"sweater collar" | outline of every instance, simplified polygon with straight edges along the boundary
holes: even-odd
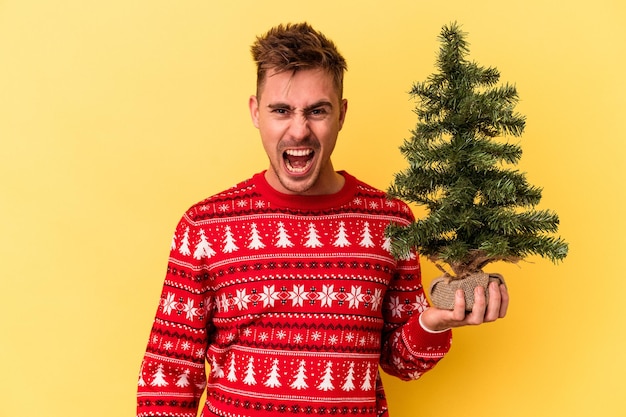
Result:
[[[337,171],[344,177],[345,182],[341,190],[337,193],[325,195],[300,195],[286,194],[278,191],[271,187],[265,178],[265,170],[254,175],[252,179],[256,188],[260,193],[264,199],[268,200],[272,206],[279,207],[284,207],[299,210],[325,209],[342,206],[352,201],[355,195],[357,188],[357,182],[356,178],[344,171]]]

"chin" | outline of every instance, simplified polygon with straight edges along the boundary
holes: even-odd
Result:
[[[282,186],[288,193],[299,194],[305,194],[311,189],[313,185],[307,181],[281,181]]]
[[[308,175],[300,177],[294,177],[293,175],[285,174],[279,176],[279,180],[283,188],[287,190],[288,192],[296,194],[305,194],[314,187],[317,181],[317,177],[312,173],[308,174]]]

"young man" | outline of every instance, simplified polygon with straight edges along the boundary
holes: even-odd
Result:
[[[451,312],[429,307],[422,288],[418,256],[397,260],[390,253],[390,244],[383,231],[391,221],[406,225],[414,219],[405,203],[387,199],[385,193],[365,184],[346,172],[335,171],[330,158],[347,113],[347,102],[342,96],[343,74],[347,65],[332,42],[305,23],[275,27],[255,42],[251,49],[258,68],[257,93],[248,100],[252,121],[258,129],[270,163],[269,169],[188,209],[176,228],[162,296],[140,371],[137,416],[195,416],[204,390],[208,393],[202,416],[245,417],[288,415],[331,415],[386,416],[387,407],[378,369],[406,380],[415,379],[433,367],[450,349],[451,327],[493,321],[505,315],[509,299],[504,286],[490,288],[491,297],[487,308],[483,291],[477,290],[474,310],[466,315],[462,295]],[[205,376],[205,360],[211,365]]]

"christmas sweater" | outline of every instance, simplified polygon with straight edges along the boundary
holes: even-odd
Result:
[[[419,262],[415,255],[397,261],[391,254],[385,227],[391,222],[406,225],[414,219],[408,206],[342,172],[346,182],[340,193],[324,196],[285,195],[270,187],[262,172],[230,189],[190,207],[175,229],[163,290],[139,374],[137,416],[196,417],[201,395],[207,391],[202,416],[241,417],[272,417],[280,414],[299,415],[346,415],[366,417],[388,415],[379,369],[405,380],[416,379],[431,368],[450,350],[451,332],[433,333],[423,330],[418,317],[428,306],[422,286]]]

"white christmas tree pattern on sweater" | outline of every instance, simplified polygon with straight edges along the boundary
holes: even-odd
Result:
[[[365,222],[364,224],[363,231],[361,235],[362,240],[359,242],[360,246],[368,248],[374,247],[375,245],[372,239],[372,235],[369,228],[369,222]]]
[[[249,239],[250,243],[248,244],[248,248],[257,250],[265,247],[265,244],[262,242],[261,237],[257,229],[257,227],[256,223],[252,223],[251,226],[250,236]]]
[[[368,364],[363,382],[361,385],[361,390],[366,391],[370,390],[373,388],[372,381],[372,377],[370,365]]]
[[[334,386],[332,382],[334,378],[333,378],[332,374],[333,372],[332,368],[333,362],[329,360],[326,364],[325,370],[322,377],[321,381],[317,387],[319,390],[326,391],[333,390]]]
[[[231,253],[238,250],[239,249],[235,242],[235,239],[230,226],[226,226],[224,234],[225,234],[224,241],[223,240],[224,245],[223,250],[224,253]]]
[[[181,255],[189,256],[191,253],[189,246],[189,232],[190,230],[188,226],[185,229],[182,240],[181,241],[181,245],[178,250]]]
[[[342,386],[342,390],[347,391],[351,391],[355,389],[354,381],[355,377],[355,372],[354,368],[355,364],[354,362],[350,362],[348,371],[345,378],[344,382]]]
[[[208,242],[203,229],[200,229],[198,233],[199,237],[199,241],[196,246],[193,257],[196,259],[209,258],[216,254],[216,253],[212,248],[210,243]]]
[[[337,389],[333,381],[335,380],[335,362],[329,360],[324,363],[319,364],[322,370],[317,384],[314,388],[320,391],[331,391]],[[296,390],[304,390],[310,388],[309,384],[307,383],[308,375],[307,371],[308,367],[306,360],[298,360],[297,365],[296,372],[292,379],[294,380],[289,384],[289,388]],[[278,388],[282,387],[280,368],[278,359],[274,359],[270,361],[269,369],[263,385],[269,388]],[[356,365],[354,361],[350,361],[347,366],[347,370],[344,370],[342,378],[343,384],[338,388],[347,392],[358,390],[355,384],[357,377]],[[362,391],[371,391],[374,387],[373,382],[376,376],[372,371],[372,363],[367,363],[363,372],[359,378],[360,382],[358,389]],[[252,385],[256,384],[254,377],[254,371],[252,365],[252,358],[250,358],[246,373],[247,384]]]
[[[250,357],[248,361],[248,362],[245,373],[245,377],[243,381],[246,385],[256,385],[255,373],[254,366],[254,357]]]
[[[290,241],[290,237],[285,228],[285,226],[283,222],[279,222],[278,224],[277,241],[275,244],[276,247],[283,248],[292,247],[295,245]]]
[[[318,231],[317,231],[314,223],[309,223],[308,230],[307,239],[304,245],[305,247],[310,248],[315,248],[322,247],[323,245],[321,241],[319,239]]]
[[[320,391],[332,391],[338,389],[347,392],[358,390],[355,381],[360,380],[360,384],[358,388],[362,391],[368,391],[373,389],[373,381],[376,375],[372,373],[372,363],[367,363],[360,378],[357,374],[355,362],[350,360],[339,375],[342,381],[340,388],[335,386],[335,368],[336,362],[329,360],[318,364],[320,370],[317,384],[313,388]],[[239,380],[236,355],[233,351],[228,360],[228,374],[224,373],[222,365],[216,361],[214,356],[210,357],[211,377],[215,379],[225,378],[232,383]],[[271,389],[280,389],[284,386],[281,380],[282,376],[279,359],[272,359],[267,362],[266,375],[261,385]],[[307,381],[309,377],[308,373],[309,365],[305,359],[296,361],[295,374],[290,378],[292,381],[287,388],[299,391],[311,388]],[[243,383],[250,386],[257,385],[254,357],[248,357],[246,366],[242,369]],[[162,364],[159,364],[151,375],[152,379],[149,385],[162,388],[170,385],[166,378]],[[176,377],[174,385],[180,388],[188,387],[191,383],[191,370],[184,367]],[[143,364],[140,373],[139,386],[146,386],[143,376]],[[205,383],[195,384],[202,388]]]
[[[351,244],[348,239],[347,232],[345,225],[345,224],[342,220],[340,223],[339,221],[339,226],[338,230],[336,234],[336,238],[333,244],[336,247],[346,247],[351,245]]]
[[[302,360],[299,363],[298,369],[294,380],[290,386],[291,388],[299,390],[308,388],[308,385],[306,381],[307,378],[306,373],[306,361]]]
[[[283,384],[279,381],[279,369],[278,364],[279,362],[277,358],[272,361],[272,365],[270,371],[268,375],[268,379],[264,382],[265,387],[275,388],[279,387]]]
[[[175,385],[182,388],[186,387],[190,385],[189,380],[190,371],[189,369],[185,369],[178,377],[177,381]]]
[[[220,241],[213,242],[209,241],[206,231],[202,228],[197,231],[197,235],[193,242],[189,225],[182,230],[182,237],[178,243],[176,233],[172,238],[170,250],[177,250],[181,254],[185,256],[193,255],[196,260],[211,258],[217,254],[216,249],[218,242],[222,253],[231,254],[240,251],[240,246],[236,243],[240,236],[248,241],[246,248],[253,250],[265,249],[264,239],[257,222],[251,222],[248,227],[242,226],[241,233],[235,232],[229,224],[222,229]],[[325,247],[324,239],[329,237],[321,235],[315,223],[311,222],[306,224],[306,230],[289,230],[283,221],[274,224],[274,246],[278,248],[292,248],[296,246],[293,239],[294,234],[303,236],[302,247],[308,249]],[[358,231],[358,246],[365,248],[374,248],[378,240],[381,248],[390,253],[391,247],[391,242],[384,234],[384,230],[379,232],[378,238],[373,232],[368,221],[364,221]],[[352,244],[349,231],[345,221],[339,221],[332,235],[331,241],[327,243],[337,248],[349,248]],[[413,259],[415,255],[410,255]]]
[[[237,380],[236,369],[236,357],[234,353],[232,353],[228,368],[228,372],[227,377],[228,381],[232,382],[236,382],[238,379]]]
[[[150,385],[156,387],[164,387],[170,384],[165,380],[165,376],[163,366],[163,364],[159,364],[157,368],[157,369],[153,375],[153,379]]]

